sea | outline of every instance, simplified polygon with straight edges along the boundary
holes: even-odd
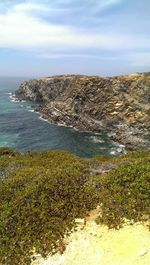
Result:
[[[19,88],[20,84],[24,81],[29,79],[21,78],[8,78],[0,78],[0,147],[7,147],[21,152],[51,150],[66,150],[78,156],[83,157],[89,158],[98,155],[104,155],[115,156],[125,152],[125,147],[111,140],[109,134],[102,132],[95,133],[91,132],[82,132],[70,127],[59,125],[50,124],[47,120],[42,119],[41,115],[35,111],[37,104],[33,102],[25,101],[19,101],[13,96],[13,92]]]

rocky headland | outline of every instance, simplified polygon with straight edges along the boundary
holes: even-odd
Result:
[[[140,73],[123,76],[109,77],[105,78],[97,76],[71,75],[53,76],[24,82],[15,93],[16,97],[21,100],[23,99],[38,102],[39,106],[38,110],[44,118],[48,119],[50,122],[58,124],[63,124],[74,127],[82,131],[93,131],[97,132],[103,130],[109,133],[112,139],[126,146],[130,150],[139,150],[146,149],[150,150],[150,73]]]

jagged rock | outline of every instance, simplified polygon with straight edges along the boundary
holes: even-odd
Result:
[[[15,92],[16,97],[20,99],[25,99],[37,102],[41,105],[38,110],[51,122],[56,123],[62,123],[73,126],[80,130],[98,131],[103,130],[110,132],[113,139],[125,145],[131,150],[144,149],[150,149],[150,73],[146,73],[144,74],[137,74],[124,76],[105,78],[94,76],[71,75],[55,76],[28,81],[23,83],[18,91]]]

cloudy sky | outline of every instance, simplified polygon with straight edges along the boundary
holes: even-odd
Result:
[[[150,0],[25,0],[0,0],[0,76],[45,76],[55,74],[77,73],[83,74],[108,75],[106,76],[146,71],[150,71]]]

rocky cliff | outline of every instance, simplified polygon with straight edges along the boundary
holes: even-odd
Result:
[[[146,73],[142,74],[135,74],[124,76],[105,78],[94,76],[70,75],[56,76],[27,81],[22,84],[19,90],[15,92],[16,97],[20,99],[25,99],[38,102],[40,103],[39,111],[51,122],[64,124],[73,126],[80,130],[93,131],[97,131],[104,130],[110,132],[113,139],[125,145],[130,149],[150,149],[150,73]]]

